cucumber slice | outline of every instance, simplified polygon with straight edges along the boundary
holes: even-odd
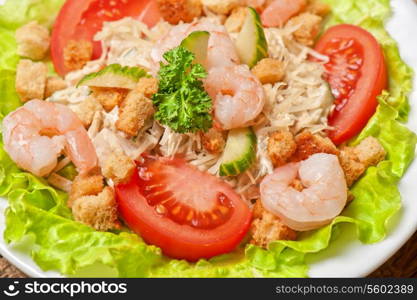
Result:
[[[242,128],[240,129],[234,129],[230,131],[227,140],[224,152],[221,161],[220,170],[219,174],[222,176],[235,176],[243,172],[249,168],[255,160],[256,156],[256,137],[254,133],[251,128]]]
[[[267,42],[260,18],[257,12],[252,8],[248,7],[248,12],[241,30],[237,37],[236,44],[237,51],[240,58],[242,62],[246,64],[251,68],[256,65],[257,62],[264,58],[268,57],[268,47]]]
[[[78,174],[78,173],[74,164],[72,163],[70,163],[59,171],[57,173],[61,176],[69,180],[73,181]]]
[[[123,67],[119,64],[112,64],[107,66],[103,69],[98,72],[89,74],[84,77],[80,81],[76,86],[89,86],[100,87],[117,88],[134,89],[136,85],[140,78],[147,76],[147,72],[143,69],[136,67]]]
[[[180,46],[181,46],[192,52],[196,57],[194,62],[197,63],[201,64],[204,66],[206,62],[207,58],[207,54],[209,38],[210,36],[209,32],[205,31],[196,31],[191,33],[188,37],[183,40]]]

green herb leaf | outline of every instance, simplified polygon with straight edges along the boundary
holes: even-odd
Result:
[[[183,133],[202,131],[206,131],[212,127],[212,118],[211,114],[212,106],[212,100],[204,89],[201,79],[208,75],[201,64],[194,64],[195,54],[182,47],[177,47],[165,53],[164,57],[168,64],[162,64],[159,73],[160,84],[158,93],[153,96],[153,101],[158,110],[154,116],[160,123],[168,126],[176,132]]]

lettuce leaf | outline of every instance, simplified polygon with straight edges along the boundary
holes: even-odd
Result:
[[[6,229],[4,233],[5,240],[11,243],[17,243],[27,236],[32,236],[35,245],[30,255],[43,270],[57,270],[64,274],[77,275],[88,267],[98,263],[106,265],[122,277],[304,277],[309,273],[305,257],[315,255],[326,247],[346,229],[339,224],[350,224],[356,228],[359,239],[365,243],[378,242],[386,236],[386,221],[397,212],[401,205],[401,196],[396,186],[413,159],[417,137],[402,124],[407,118],[409,107],[407,96],[411,88],[412,71],[401,59],[395,42],[383,28],[384,21],[390,14],[389,0],[344,1],[323,0],[332,6],[333,12],[328,21],[327,27],[338,23],[353,23],[363,27],[374,34],[383,47],[389,71],[390,89],[379,97],[380,106],[366,127],[353,143],[357,142],[369,135],[377,137],[387,151],[387,159],[375,167],[371,167],[352,189],[355,199],[333,223],[320,229],[303,233],[298,241],[278,241],[271,243],[268,251],[252,245],[243,245],[235,252],[192,264],[182,261],[169,259],[163,256],[157,247],[147,245],[136,235],[126,232],[98,232],[73,220],[70,210],[66,206],[67,195],[48,186],[45,181],[18,169],[5,152],[0,141],[0,195],[9,198],[9,207],[6,212]],[[9,0],[0,10],[0,119],[21,105],[14,89],[15,66],[18,60],[14,38],[14,29],[34,18],[44,24],[50,24],[64,0]]]

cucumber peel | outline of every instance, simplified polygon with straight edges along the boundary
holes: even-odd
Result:
[[[250,167],[256,158],[256,136],[251,128],[241,128],[239,129],[234,129],[230,130],[223,155],[221,159],[221,163],[219,172],[220,176],[235,176],[240,174],[250,168]]]
[[[136,85],[140,78],[148,76],[146,71],[144,69],[137,67],[124,67],[119,64],[112,64],[95,73],[92,73],[87,75],[81,79],[77,86],[91,86],[98,87],[117,88],[134,89]]]
[[[268,57],[268,47],[267,42],[260,17],[256,10],[248,6],[248,12],[241,30],[236,40],[236,48],[239,56],[242,62],[246,64],[251,68],[255,66],[257,62],[264,58]]]
[[[188,37],[183,40],[180,45],[181,46],[192,52],[195,56],[196,57],[194,62],[200,64],[204,66],[206,64],[207,56],[208,44],[210,35],[209,32],[205,31],[195,31],[188,35]]]

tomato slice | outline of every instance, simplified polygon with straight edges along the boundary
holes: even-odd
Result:
[[[63,6],[53,26],[51,42],[51,55],[56,71],[61,75],[65,75],[68,71],[65,67],[63,57],[63,50],[69,40],[83,40],[92,41],[94,46],[93,55],[93,59],[101,56],[101,46],[99,42],[93,42],[94,35],[102,28],[103,22],[108,21],[114,21],[128,16],[136,18],[151,26],[157,23],[161,18],[156,0],[81,0],[67,0]]]
[[[329,57],[329,62],[324,65],[325,69],[325,78],[330,84],[332,92],[335,97],[335,107],[328,119],[330,125],[336,129],[329,131],[329,136],[335,144],[340,144],[348,140],[358,134],[366,125],[371,116],[374,114],[378,103],[376,98],[387,86],[387,76],[385,63],[382,49],[374,37],[367,31],[357,26],[353,25],[344,24],[332,27],[326,31],[315,46],[315,50]]]
[[[251,212],[247,205],[229,185],[218,178],[207,173],[200,171],[180,158],[157,158],[148,156],[138,166],[138,170],[127,184],[122,184],[115,187],[120,215],[130,228],[141,236],[147,243],[155,245],[161,248],[164,254],[174,258],[196,261],[201,258],[208,258],[232,251],[241,241],[248,231],[251,220]]]

